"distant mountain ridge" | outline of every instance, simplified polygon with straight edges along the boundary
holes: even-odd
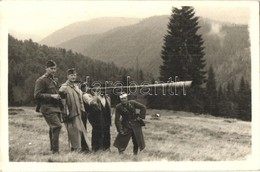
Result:
[[[88,21],[75,22],[54,32],[40,41],[39,43],[41,44],[45,44],[49,46],[55,46],[69,40],[82,35],[91,34],[97,34],[102,33],[117,27],[129,25],[134,24],[140,21],[140,19],[136,18],[116,17],[104,17],[102,18],[98,18]]]
[[[156,79],[159,75],[159,68],[162,63],[161,54],[161,49],[164,37],[167,33],[167,25],[169,21],[169,16],[166,15],[162,16],[155,16],[144,19],[137,23],[131,25],[116,27],[105,32],[97,34],[84,34],[64,42],[56,46],[76,51],[89,57],[107,62],[114,62],[116,65],[128,68],[140,68],[145,72],[149,72],[153,74]],[[202,27],[199,30],[199,34],[201,34],[204,41],[205,53],[205,57],[207,64],[206,71],[210,64],[212,65],[216,74],[216,79],[219,84],[226,84],[233,79],[237,83],[243,75],[247,81],[251,82],[251,63],[250,54],[249,33],[247,25],[240,25],[215,21],[201,17],[198,24]]]
[[[169,21],[169,16],[154,16],[143,20],[136,24],[117,28],[101,34],[83,35],[58,45],[60,47],[73,50],[95,59],[102,60],[108,62],[113,62],[119,66],[128,67],[139,68],[147,72],[152,73],[155,77],[159,77],[159,67],[162,63],[160,55],[164,37],[167,32],[167,25]],[[201,27],[198,34],[202,34],[205,50],[205,57],[207,64],[207,68],[212,64],[216,74],[216,78],[219,84],[225,84],[233,79],[236,83],[243,75],[249,82],[251,74],[250,72],[251,68],[249,36],[248,26],[219,22],[204,18],[200,18],[199,23]]]
[[[167,29],[167,25],[168,19],[166,16],[157,16],[145,19],[136,24],[122,27],[111,30],[102,34],[88,35],[83,35],[63,43],[57,46],[79,52],[92,58],[101,60],[106,61],[113,61],[117,64],[121,66],[125,66],[132,67],[136,68],[138,66],[145,71],[148,68],[150,68],[149,72],[154,71],[158,71],[157,66],[152,65],[161,61],[160,56],[160,49],[163,43],[163,37]],[[149,60],[152,55],[154,61]]]

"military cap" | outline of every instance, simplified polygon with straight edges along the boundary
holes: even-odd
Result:
[[[46,66],[47,68],[51,67],[56,66],[56,64],[53,60],[49,60],[46,62]]]
[[[67,70],[67,75],[76,74],[76,72],[75,68],[72,68]]]

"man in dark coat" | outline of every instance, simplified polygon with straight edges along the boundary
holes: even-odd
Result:
[[[40,111],[43,115],[46,121],[49,126],[50,150],[51,148],[52,153],[59,153],[59,136],[62,125],[61,124],[61,107],[62,109],[60,96],[58,93],[59,85],[56,78],[54,76],[56,72],[57,67],[55,62],[51,60],[49,60],[46,64],[46,73],[42,76],[36,80],[34,92],[34,96],[37,101],[37,110],[35,111]]]
[[[83,96],[83,100],[85,104],[85,108],[88,113],[88,119],[92,127],[92,137],[91,142],[92,150],[95,152],[100,150],[107,151],[105,150],[110,150],[111,140],[110,142],[111,135],[110,137],[111,116],[111,102],[109,96],[107,95],[100,94],[100,92],[94,92],[94,95],[88,94],[84,94]]]
[[[145,119],[146,111],[146,106],[133,100],[128,101],[127,94],[125,93],[121,93],[120,97],[121,103],[120,103],[116,106],[115,123],[118,133],[113,146],[117,147],[120,154],[125,150],[127,146],[130,139],[131,138],[132,138],[133,144],[133,151],[134,155],[137,155],[138,151],[139,148],[141,152],[145,147],[145,143],[141,127],[145,124],[144,123],[141,119]],[[136,114],[136,109],[140,109],[140,114]]]

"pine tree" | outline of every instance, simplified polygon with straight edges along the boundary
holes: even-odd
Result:
[[[244,77],[242,77],[240,82],[238,94],[238,114],[240,119],[245,120],[251,120],[251,90],[248,82],[244,80]]]
[[[214,115],[218,114],[217,109],[217,96],[216,83],[215,74],[212,66],[210,66],[208,73],[208,78],[206,86],[206,94],[207,98],[206,111],[211,114]]]
[[[224,105],[226,100],[226,96],[222,87],[222,86],[221,84],[218,88],[217,95],[217,110],[218,114],[215,115],[218,116],[223,116],[223,105]]]
[[[234,80],[233,80],[229,82],[228,81],[227,90],[227,98],[231,101],[235,101],[236,99],[235,87]]]
[[[222,99],[223,95],[223,90],[221,84],[218,88],[217,94],[217,98],[218,102]]]
[[[206,72],[204,70],[205,64],[204,55],[203,48],[204,50],[202,37],[197,32],[200,27],[198,25],[198,17],[195,17],[194,7],[185,6],[180,9],[173,7],[172,12],[168,26],[168,32],[164,39],[164,44],[162,48],[161,57],[163,59],[163,63],[160,67],[160,80],[166,82],[171,77],[173,78],[177,76],[181,80],[192,80],[192,87],[188,93],[189,95],[184,98],[180,98],[182,104],[185,104],[184,108],[191,111],[196,112],[202,112],[204,108],[204,89],[202,88],[202,84],[205,83],[206,75],[205,77]]]

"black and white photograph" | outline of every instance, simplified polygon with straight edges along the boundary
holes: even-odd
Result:
[[[1,97],[0,134],[1,138],[0,161],[0,171],[153,171],[255,171],[260,170],[260,160],[259,61],[259,3],[255,1],[130,1],[69,1],[28,0],[14,1],[2,0],[0,4],[0,29],[1,33],[0,62]]]

